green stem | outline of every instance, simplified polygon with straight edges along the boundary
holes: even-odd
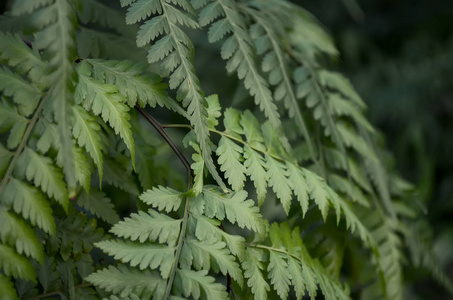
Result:
[[[25,147],[29,137],[36,123],[43,108],[54,88],[53,86],[47,93],[43,100],[40,103],[28,125],[27,129],[17,149],[14,154],[13,158],[9,165],[7,170],[0,184],[0,196],[1,196],[7,184],[16,164],[19,157]]]

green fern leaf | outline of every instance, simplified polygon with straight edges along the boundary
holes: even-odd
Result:
[[[184,295],[185,297],[189,297],[191,294],[194,299],[199,299],[203,291],[203,298],[210,299],[214,299],[225,300],[229,299],[228,295],[225,290],[224,286],[220,284],[215,282],[214,278],[206,275],[208,272],[204,270],[198,271],[188,270],[184,270],[178,269],[176,273],[175,283],[175,287],[179,288],[176,293]]]
[[[133,195],[138,196],[140,193],[136,183],[132,175],[129,159],[125,156],[118,153],[115,155],[115,159],[111,158],[106,158],[104,162],[104,169],[103,178],[104,182],[105,182]]]
[[[302,169],[301,169],[290,163],[287,163],[288,177],[289,180],[292,184],[295,196],[296,196],[300,204],[302,211],[303,218],[308,210],[309,204],[309,197],[310,189],[307,182]]]
[[[186,117],[185,111],[173,100],[165,93],[166,85],[162,83],[156,78],[144,73],[146,69],[144,65],[135,64],[129,61],[113,61],[95,60],[91,59],[87,60],[93,67],[93,74],[95,74],[95,78],[108,84],[113,84],[117,86],[119,91],[125,98],[127,103],[130,107],[134,107],[137,103],[144,108],[147,104],[154,108],[156,105],[168,107]]]
[[[229,250],[232,254],[236,256],[240,259],[244,259],[245,249],[245,240],[242,236],[234,235],[229,234],[219,228],[221,222],[215,219],[211,219],[204,216],[192,213],[189,217],[189,224],[190,224],[196,220],[196,225],[192,225],[188,225],[188,227],[195,227],[195,236],[200,240],[206,240],[211,238],[215,238],[217,240],[225,242]]]
[[[86,191],[90,190],[91,180],[91,167],[87,158],[85,154],[81,148],[75,146],[73,149],[74,160],[75,174],[76,179],[85,190]]]
[[[244,270],[244,277],[248,278],[247,283],[248,287],[250,287],[255,299],[266,299],[268,294],[266,293],[270,291],[270,287],[262,272],[263,268],[263,263],[265,259],[263,257],[264,254],[262,250],[258,249],[250,248],[246,248],[246,257],[242,262],[242,266]]]
[[[223,242],[215,241],[211,239],[201,241],[194,239],[187,239],[184,244],[181,256],[191,257],[192,259],[189,266],[192,265],[197,269],[209,270],[212,268],[216,273],[220,272],[225,275],[229,274],[242,288],[243,282],[242,274],[238,265],[225,247],[226,244]],[[186,269],[183,264],[182,268]]]
[[[222,59],[229,59],[226,68],[230,72],[236,71],[239,79],[244,81],[245,87],[254,98],[256,103],[265,114],[275,128],[280,128],[281,124],[278,112],[277,107],[273,101],[271,92],[265,80],[259,73],[254,61],[253,56],[254,49],[252,47],[253,43],[251,38],[246,31],[246,26],[240,16],[235,3],[228,0],[215,0],[220,5],[216,7],[216,14],[225,18],[211,25],[208,35],[209,40],[212,44],[229,32],[233,33],[227,40],[222,48]],[[212,22],[212,6],[207,6],[202,10],[201,14],[209,15]],[[208,19],[204,18],[204,23],[208,23]]]
[[[60,274],[56,271],[56,267],[55,258],[46,255],[45,254],[43,264],[38,266],[37,276],[39,282],[43,288],[44,293],[54,289],[57,289],[61,283],[60,282]]]
[[[84,109],[80,105],[76,105],[71,109],[73,110],[74,120],[72,131],[73,135],[76,139],[80,147],[84,147],[88,153],[89,153],[97,167],[100,179],[102,181],[103,173],[103,160],[101,139],[99,134],[100,126],[96,122],[94,118]]]
[[[116,236],[125,238],[142,243],[149,241],[158,242],[161,244],[166,243],[171,247],[175,247],[180,232],[180,228],[182,220],[176,220],[165,215],[159,213],[151,209],[146,213],[141,211],[137,214],[131,214],[131,217],[124,220],[113,226],[111,230]]]
[[[58,139],[55,139],[56,136],[58,136],[58,129],[56,123],[51,123],[44,119],[40,119],[37,123],[35,130],[38,135],[39,135],[39,139],[36,144],[37,150],[42,154],[46,154],[52,146],[53,149],[58,149],[60,145]],[[38,128],[43,129],[41,134],[41,130],[38,131]]]
[[[217,120],[221,115],[221,107],[219,102],[218,95],[213,94],[205,98],[208,105],[207,111],[208,115],[207,122],[208,120],[208,125],[213,128],[218,125],[218,120]]]
[[[54,219],[52,215],[52,210],[49,203],[44,195],[40,190],[14,178],[10,178],[10,181],[7,185],[2,196],[2,200],[8,205],[10,205],[17,214],[21,214],[25,219],[29,219],[32,225],[36,225],[51,235],[55,235],[55,230],[56,228]]]
[[[166,75],[171,73],[169,83],[170,89],[177,89],[177,99],[182,100],[182,106],[187,107],[187,111],[201,150],[202,157],[209,171],[222,189],[226,191],[226,188],[216,169],[212,160],[209,144],[209,134],[204,95],[193,64],[193,45],[189,37],[178,27],[180,25],[195,29],[199,27],[198,23],[189,17],[186,13],[196,13],[188,0],[175,0],[174,4],[178,5],[178,8],[167,1],[138,1],[130,6],[126,19],[127,23],[135,23],[158,12],[158,15],[145,22],[137,37],[137,45],[147,45],[152,37],[156,38],[158,33],[163,33],[162,37],[152,45],[148,53],[148,61],[151,63],[160,61]],[[126,1],[122,5],[130,5],[132,2]]]
[[[118,89],[116,86],[109,84],[105,84],[97,80],[91,78],[91,70],[88,63],[84,62],[79,64],[77,69],[79,77],[79,81],[75,91],[76,103],[82,103],[86,110],[91,109],[95,115],[100,115],[104,121],[109,123],[111,127],[115,130],[115,134],[119,134],[131,153],[132,163],[135,169],[135,148],[129,121],[128,107],[124,104],[125,100],[123,96],[118,93]]]
[[[192,200],[193,205],[201,205],[203,208],[202,213],[210,218],[215,217],[220,220],[228,219],[232,224],[237,223],[242,228],[247,228],[261,234],[265,233],[267,229],[267,224],[264,220],[259,212],[259,208],[254,205],[254,201],[250,199],[246,200],[247,196],[247,192],[243,190],[236,192],[232,192],[228,194],[224,194],[218,187],[206,185],[203,190],[203,193]]]
[[[24,135],[27,126],[28,120],[16,112],[13,107],[5,102],[0,102],[0,114],[2,115],[2,119],[0,119],[0,133],[11,129],[10,133],[7,140],[7,147],[10,149],[15,149],[20,143]]]
[[[36,236],[32,228],[27,226],[25,222],[13,214],[7,211],[4,207],[0,207],[0,238],[3,243],[15,246],[17,253],[33,258],[40,262],[44,261],[43,260],[43,248],[40,242]]]
[[[127,297],[134,294],[142,299],[147,298],[145,299],[151,298],[152,294],[157,299],[161,299],[165,293],[166,282],[160,277],[158,273],[147,270],[140,271],[138,270],[129,268],[124,265],[119,265],[118,267],[110,266],[109,267],[91,274],[85,278],[85,280],[107,291],[120,295],[120,297]]]
[[[8,33],[0,32],[0,58],[5,61],[11,66],[16,68],[19,73],[24,75],[28,75],[32,82],[42,85],[46,78],[46,72],[47,66],[45,61],[41,59],[39,52],[35,49],[32,49],[25,44],[19,35]],[[31,3],[29,0],[27,6]]]
[[[65,183],[63,179],[63,175],[57,167],[56,168],[50,158],[41,156],[37,153],[29,148],[26,148],[19,158],[15,168],[16,172],[22,176],[26,177],[28,181],[33,181],[36,186],[40,186],[43,191],[48,194],[49,197],[55,198],[67,212],[69,202],[69,198]]]
[[[241,190],[244,186],[246,169],[242,163],[242,148],[237,145],[229,139],[222,137],[219,142],[219,146],[216,151],[216,154],[219,156],[218,161],[221,167],[220,168],[221,171],[225,172],[225,176],[232,187],[233,190],[237,191]]]
[[[3,177],[4,173],[6,170],[9,164],[10,160],[13,157],[13,153],[4,148],[2,144],[0,142],[0,177]]]
[[[139,266],[140,270],[148,268],[156,269],[159,266],[161,276],[165,279],[167,279],[170,273],[174,260],[173,258],[175,254],[175,247],[169,247],[162,245],[146,244],[118,241],[103,241],[95,244],[95,246],[101,249],[108,254],[113,256],[116,259],[120,260],[125,263],[129,263],[132,267]]]
[[[0,296],[0,300],[18,300],[18,298],[14,285],[10,280],[8,280],[10,279],[2,274],[0,274],[0,291],[1,289],[2,293]]]
[[[28,116],[33,113],[38,103],[41,96],[40,90],[25,80],[20,76],[13,73],[7,68],[0,68],[0,90],[2,90],[4,95],[12,98],[14,102],[18,104],[18,112],[24,116]]]
[[[268,173],[266,172],[264,159],[261,155],[248,146],[244,146],[244,165],[246,169],[247,174],[253,182],[256,190],[258,200],[258,204],[261,205],[264,201],[267,191],[267,181],[269,180]]]
[[[166,187],[158,186],[160,187],[153,187],[152,189],[148,190],[139,197],[143,202],[156,208],[160,211],[164,210],[167,212],[174,211],[179,208],[184,197],[184,194],[173,189]]]
[[[90,190],[88,195],[86,191],[79,196],[77,200],[77,204],[110,224],[116,224],[120,219],[111,200],[102,192],[94,190]]]
[[[12,248],[7,246],[0,243],[0,266],[5,274],[8,276],[12,276],[16,278],[20,278],[32,281],[32,282],[36,282],[35,276],[35,272],[31,264],[28,259],[16,253]]]
[[[289,274],[287,269],[288,265],[284,258],[282,254],[271,251],[269,258],[270,262],[268,266],[269,278],[271,279],[271,283],[279,296],[283,299],[287,298],[289,290],[289,286],[291,282],[291,275]]]
[[[275,193],[280,200],[287,215],[288,215],[291,204],[292,195],[291,191],[293,187],[292,182],[288,178],[289,173],[285,165],[266,154],[266,164],[267,172],[269,180],[269,186],[272,187]]]
[[[330,88],[337,90],[344,95],[352,100],[360,108],[364,109],[366,106],[361,98],[357,93],[350,82],[344,77],[340,74],[335,72],[331,72],[326,70],[323,70],[319,72],[320,79],[323,84]]]

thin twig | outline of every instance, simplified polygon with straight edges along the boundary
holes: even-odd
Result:
[[[161,124],[156,120],[145,110],[138,105],[135,106],[136,109],[156,130],[167,143],[173,151],[178,157],[186,169],[188,177],[194,176],[192,171],[190,165],[179,149],[167,134]]]

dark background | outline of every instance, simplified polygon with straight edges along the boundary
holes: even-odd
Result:
[[[319,19],[332,36],[341,54],[337,61],[331,62],[333,68],[340,70],[349,77],[369,107],[368,115],[376,126],[384,133],[387,146],[394,155],[394,165],[403,176],[418,186],[417,201],[413,205],[423,204],[433,229],[434,251],[443,269],[453,280],[453,1],[375,0],[359,1],[345,0],[341,1],[321,0],[311,1],[293,1],[303,6]],[[407,299],[451,299],[440,286],[428,278],[428,274],[420,270],[410,270],[405,273],[408,281]]]

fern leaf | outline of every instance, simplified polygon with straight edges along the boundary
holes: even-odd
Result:
[[[174,260],[175,259],[171,259],[175,254],[175,247],[169,247],[162,245],[146,244],[118,241],[103,241],[95,244],[95,246],[101,249],[108,254],[113,256],[116,259],[120,260],[125,263],[129,263],[132,267],[139,266],[140,270],[148,268],[156,269],[159,266],[161,276],[165,279],[167,279],[170,273]]]
[[[196,202],[201,202],[203,207],[204,207],[203,214],[210,218],[215,217],[220,220],[228,219],[232,223],[237,223],[242,228],[247,228],[261,234],[265,233],[267,229],[266,227],[267,223],[263,219],[258,208],[254,205],[254,201],[250,199],[246,200],[247,196],[247,192],[243,190],[236,192],[225,194],[217,187],[208,185],[204,187],[202,195],[192,200],[196,206]]]
[[[329,204],[328,197],[329,197],[328,193],[320,183],[324,180],[317,175],[308,170],[304,170],[304,174],[307,182],[307,184],[310,188],[310,196],[315,202],[318,206],[321,212],[323,219],[326,220],[328,212]]]
[[[0,296],[0,300],[18,300],[18,297],[15,289],[13,283],[9,280],[10,279],[2,274],[0,274],[0,291],[1,289],[2,293]]]
[[[165,215],[159,213],[151,209],[146,213],[141,211],[136,214],[131,214],[131,217],[124,220],[113,226],[111,230],[116,236],[125,238],[142,243],[149,241],[158,242],[161,244],[166,243],[171,247],[175,247],[180,232],[180,228],[182,220],[176,220]]]
[[[12,276],[16,278],[20,278],[32,281],[32,282],[36,282],[35,276],[35,272],[31,264],[28,259],[16,253],[11,247],[4,245],[0,243],[0,266],[5,274],[8,276]]]
[[[52,214],[52,210],[45,196],[36,188],[16,179],[11,178],[4,191],[3,200],[7,205],[11,205],[13,209],[17,214],[21,214],[25,219],[29,219],[32,225],[36,225],[51,235],[55,235],[55,223]]]
[[[63,179],[63,175],[57,167],[56,168],[50,158],[41,156],[37,153],[29,148],[26,148],[19,158],[15,169],[21,176],[25,176],[29,181],[33,181],[36,186],[40,186],[43,191],[48,194],[49,197],[55,198],[67,212],[69,202],[69,198],[65,183]]]
[[[234,235],[229,234],[219,228],[221,222],[217,220],[208,218],[204,216],[192,213],[189,217],[189,224],[195,220],[196,220],[196,225],[191,225],[195,227],[195,236],[200,240],[206,240],[210,238],[214,238],[217,240],[225,242],[226,245],[231,253],[236,256],[240,259],[244,259],[245,250],[245,246],[244,244],[245,240],[242,236]],[[188,224],[189,228],[192,226]]]
[[[43,260],[43,248],[40,242],[36,236],[32,228],[28,226],[25,222],[13,214],[7,211],[4,207],[0,207],[0,238],[3,243],[15,246],[17,253],[33,258],[40,262],[44,261]]]
[[[132,63],[131,61],[110,61],[89,59],[88,61],[93,67],[93,74],[95,74],[95,78],[108,84],[113,84],[117,86],[119,91],[125,98],[127,103],[130,107],[134,107],[137,103],[144,108],[147,104],[153,107],[160,106],[169,108],[186,117],[186,114],[177,103],[168,96],[165,91],[166,85],[162,83],[155,77],[145,74],[145,66]]]
[[[42,265],[38,266],[37,276],[39,282],[43,288],[44,292],[45,293],[50,290],[58,288],[60,283],[60,274],[56,271],[56,267],[55,258],[45,255]]]
[[[259,249],[247,248],[246,251],[246,257],[242,262],[242,266],[244,270],[244,277],[248,278],[247,283],[248,287],[250,287],[255,299],[266,299],[268,294],[266,293],[270,291],[270,287],[263,275],[263,264],[264,260],[263,255],[263,251]]]
[[[160,211],[166,210],[166,212],[175,211],[179,208],[183,199],[184,194],[173,189],[166,187],[158,186],[160,187],[153,187],[152,189],[148,190],[139,197],[143,202],[157,208]]]
[[[229,274],[242,288],[243,282],[242,274],[238,265],[225,247],[226,243],[215,241],[211,239],[200,241],[196,239],[188,239],[184,244],[182,252],[188,252],[191,254],[184,254],[185,256],[189,256],[193,258],[192,264],[197,269],[209,270],[212,268],[216,272],[220,272],[225,275]]]
[[[40,119],[37,123],[35,130],[40,127],[44,128],[42,132],[37,132],[40,136],[38,142],[37,140],[36,146],[37,150],[42,154],[46,154],[52,146],[54,149],[58,149],[60,145],[58,139],[55,139],[56,136],[58,136],[58,129],[56,123],[51,123],[44,119]]]
[[[91,78],[91,71],[87,62],[81,62],[77,69],[79,77],[79,81],[75,91],[76,103],[81,104],[82,102],[85,109],[91,109],[95,115],[100,115],[104,121],[109,123],[112,128],[114,129],[116,134],[119,134],[131,153],[132,163],[135,169],[135,148],[131,130],[131,126],[129,120],[130,117],[128,113],[129,109],[124,103],[125,101],[124,97],[118,93],[118,89],[116,86],[109,84],[105,84],[97,80]]]
[[[99,134],[100,126],[96,122],[94,118],[84,109],[80,105],[76,105],[71,109],[73,110],[74,120],[72,131],[73,135],[77,140],[79,146],[85,148],[92,158],[97,167],[100,178],[102,181],[103,173],[103,160],[101,139]]]
[[[224,137],[222,137],[219,142],[219,146],[216,151],[216,154],[219,156],[218,161],[221,171],[225,172],[225,176],[232,187],[233,190],[237,191],[241,190],[244,186],[246,169],[242,163],[242,148],[237,145],[232,141]]]
[[[15,67],[20,74],[27,75],[35,83],[42,85],[42,81],[46,80],[46,71],[47,67],[45,61],[41,59],[39,52],[35,49],[32,49],[25,44],[19,35],[15,34],[0,32],[0,59],[7,61],[8,65]],[[30,1],[26,4],[30,6]]]
[[[116,224],[120,219],[111,200],[102,192],[94,190],[90,190],[88,195],[86,191],[80,195],[77,200],[77,204],[110,224]]]
[[[140,271],[138,270],[129,268],[124,265],[119,265],[118,267],[110,266],[109,267],[91,274],[85,278],[85,280],[105,290],[119,295],[122,297],[127,297],[134,294],[142,298],[151,298],[152,294],[157,300],[163,297],[165,290],[166,282],[160,277],[158,273],[147,270]]]
[[[27,126],[28,120],[22,116],[17,113],[13,107],[5,102],[0,102],[0,114],[2,115],[2,119],[0,119],[0,131],[6,131],[11,129],[10,133],[7,140],[7,147],[10,149],[15,149],[20,143],[24,135]]]
[[[13,153],[4,148],[2,144],[0,142],[0,177],[3,177],[4,173],[6,170],[9,164],[10,160],[13,157]]]
[[[302,169],[298,168],[294,165],[290,163],[287,163],[288,177],[289,180],[292,184],[295,196],[296,196],[300,204],[302,211],[303,218],[308,210],[309,204],[309,195],[310,189],[307,182]]]
[[[357,93],[350,82],[344,77],[340,74],[335,72],[331,72],[326,70],[321,70],[319,74],[321,82],[330,88],[337,90],[347,97],[354,101],[357,106],[364,109],[366,106],[361,98]]]
[[[115,159],[110,158],[106,158],[104,162],[104,176],[103,178],[105,182],[118,188],[133,195],[139,196],[139,191],[136,183],[134,179],[131,174],[132,173],[130,169],[129,160],[127,157],[117,153]]]
[[[169,85],[170,89],[177,89],[177,99],[182,100],[182,105],[187,108],[190,122],[194,129],[201,151],[202,157],[209,171],[222,189],[227,190],[213,163],[209,143],[209,134],[204,95],[193,64],[193,45],[190,39],[179,27],[180,25],[195,29],[199,27],[198,23],[189,17],[186,13],[194,14],[194,10],[190,2],[183,0],[175,0],[174,3],[180,7],[173,6],[170,2],[159,0],[161,1],[139,1],[132,4],[126,17],[127,23],[135,23],[147,17],[157,13],[158,15],[145,22],[140,30],[140,34],[137,38],[137,45],[146,45],[152,37],[156,38],[157,34],[162,33],[162,37],[152,45],[148,53],[148,61],[151,63],[160,61],[165,73],[170,75]],[[122,5],[129,5],[132,3],[127,1]]]
[[[188,270],[184,270],[178,269],[176,273],[175,283],[175,287],[180,288],[177,290],[177,294],[181,294],[188,298],[191,294],[194,299],[199,299],[202,291],[204,298],[209,299],[214,299],[225,300],[229,299],[228,295],[225,290],[224,286],[218,283],[215,283],[214,277],[207,276],[208,271],[202,270],[198,271]]]
[[[247,174],[253,182],[257,193],[258,203],[260,205],[263,203],[267,192],[267,181],[269,180],[268,173],[266,172],[264,159],[261,155],[248,146],[244,146],[244,165],[246,169]]]
[[[284,258],[282,254],[278,253],[270,252],[270,259],[269,257],[270,262],[268,268],[269,276],[271,280],[271,283],[279,296],[283,299],[287,298],[289,290],[289,286],[292,278],[291,273],[289,273],[287,269],[288,265]]]
[[[281,124],[277,107],[273,101],[271,92],[265,79],[260,75],[253,58],[254,52],[252,39],[248,34],[243,19],[239,13],[235,3],[229,0],[215,0],[220,5],[216,7],[215,14],[223,17],[224,21],[218,21],[211,25],[208,35],[209,40],[212,44],[230,31],[232,34],[226,41],[222,47],[222,59],[228,59],[226,69],[230,72],[236,71],[239,79],[244,81],[244,86],[254,98],[255,102],[265,114],[271,123],[276,128],[280,128]],[[203,21],[207,24],[212,22],[212,6],[206,6],[200,13],[210,17],[208,18],[204,17]],[[219,34],[218,29],[223,29]]]
[[[85,190],[86,191],[90,190],[91,180],[91,167],[87,158],[85,154],[81,148],[75,146],[73,149],[74,162],[75,172],[75,177],[76,179]]]
[[[285,165],[266,154],[266,162],[267,172],[269,180],[269,186],[272,187],[275,193],[280,200],[286,213],[288,215],[291,204],[292,195],[291,191],[293,187],[292,182],[287,178],[289,174],[287,170]]]
[[[18,104],[18,112],[24,116],[28,116],[33,113],[38,103],[41,96],[40,90],[25,80],[20,76],[13,73],[7,68],[0,68],[0,90],[2,90],[4,95],[12,98],[14,102]]]

